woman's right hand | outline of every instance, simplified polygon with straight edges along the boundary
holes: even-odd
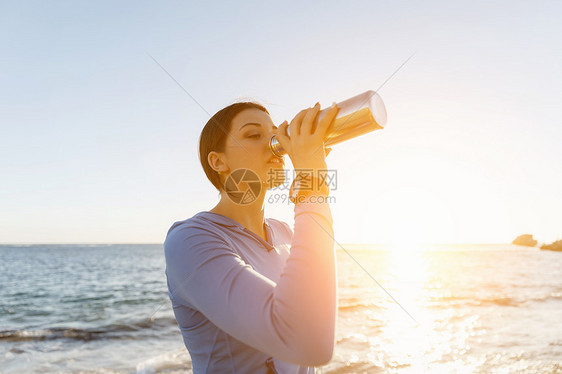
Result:
[[[319,122],[317,118],[320,108],[320,104],[316,103],[314,107],[308,108],[300,111],[293,119],[290,124],[290,136],[287,135],[287,129],[289,125],[286,121],[280,125],[276,137],[280,144],[287,152],[292,162],[295,169],[326,169],[327,167],[325,162],[326,150],[323,144],[326,137],[326,133],[336,116],[339,109],[335,103],[327,111]]]

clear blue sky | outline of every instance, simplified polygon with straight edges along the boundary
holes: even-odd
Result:
[[[0,4],[0,173],[0,243],[162,242],[171,223],[215,206],[217,194],[204,175],[197,157],[197,137],[211,114],[237,100],[247,98],[267,105],[276,124],[293,117],[297,111],[318,101],[324,106],[379,86],[413,53],[414,57],[379,91],[388,109],[388,127],[335,147],[327,163],[338,171],[338,185],[333,206],[336,238],[340,243],[396,241],[412,235],[429,242],[510,242],[517,234],[532,233],[540,241],[552,241],[562,236],[562,126],[562,49],[561,2],[380,2],[376,1],[299,3],[234,2],[193,4],[189,2],[12,2]],[[292,223],[293,205],[271,204],[265,214]],[[159,68],[148,54],[158,60],[203,107],[204,111]]]

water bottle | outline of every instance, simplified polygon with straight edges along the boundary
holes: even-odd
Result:
[[[332,124],[327,130],[324,146],[331,146],[373,131],[379,129],[383,129],[387,120],[386,110],[383,102],[380,96],[374,90],[370,90],[336,104],[340,109]],[[269,147],[272,153],[278,157],[282,157],[287,153],[283,148],[274,135],[270,138]],[[329,108],[326,108],[318,113],[318,121],[320,121]],[[290,137],[290,125],[287,131]]]

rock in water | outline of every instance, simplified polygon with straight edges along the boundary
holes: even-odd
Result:
[[[558,240],[550,244],[545,244],[540,247],[540,249],[558,251],[562,251],[562,240]]]
[[[519,235],[516,239],[513,240],[512,244],[532,247],[536,246],[537,242],[538,241],[534,240],[533,235],[529,234]]]

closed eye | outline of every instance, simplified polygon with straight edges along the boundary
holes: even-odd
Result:
[[[258,138],[261,136],[258,134],[254,135],[251,135],[247,137],[249,138]]]

